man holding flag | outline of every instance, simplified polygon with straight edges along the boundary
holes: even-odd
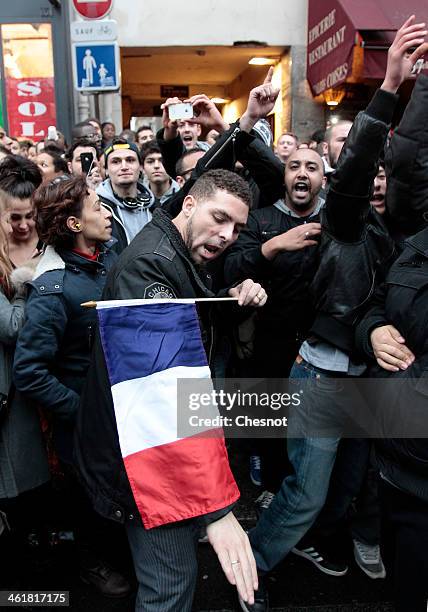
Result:
[[[201,523],[207,526],[207,535],[216,552],[228,580],[236,586],[241,597],[251,605],[258,585],[256,567],[247,536],[230,510],[240,495],[229,467],[224,441],[222,435],[177,438],[177,378],[209,378],[207,355],[213,352],[213,319],[200,330],[195,305],[181,298],[214,298],[204,265],[221,255],[237,238],[247,219],[251,197],[247,184],[237,175],[225,170],[213,170],[201,175],[184,199],[182,210],[173,221],[161,208],[122,254],[107,281],[104,298],[114,302],[99,303],[99,327],[77,426],[76,458],[83,482],[97,511],[104,516],[125,524],[139,584],[136,609],[146,612],[190,612],[197,573],[196,544]],[[263,306],[268,296],[261,286],[249,279],[219,295],[237,298],[239,306]],[[142,304],[135,305],[134,299],[142,299]]]

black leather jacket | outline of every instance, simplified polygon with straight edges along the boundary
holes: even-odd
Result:
[[[417,80],[410,100],[407,106],[399,126],[395,131],[385,157],[387,180],[387,188],[386,203],[387,211],[403,233],[408,236],[415,234],[425,227],[428,222],[428,115],[428,76],[420,75]]]
[[[406,241],[403,252],[390,269],[384,285],[378,289],[369,310],[356,329],[356,342],[359,350],[371,364],[370,376],[383,379],[373,394],[380,431],[380,438],[376,444],[378,461],[381,472],[387,480],[410,493],[428,501],[428,227]],[[394,325],[406,340],[406,344],[415,355],[415,362],[406,370],[393,373],[383,369],[375,363],[370,340],[371,332],[376,328],[388,324]]]
[[[317,315],[311,330],[313,334],[349,354],[354,351],[354,328],[374,290],[386,273],[394,254],[394,244],[378,216],[371,210],[370,196],[380,154],[385,142],[397,97],[379,89],[366,110],[358,114],[339,159],[337,169],[332,176],[325,206],[321,213],[322,230],[319,251],[319,265],[311,286]]]

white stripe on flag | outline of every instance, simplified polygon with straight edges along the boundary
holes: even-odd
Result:
[[[235,302],[239,299],[235,297],[228,297],[220,298],[214,297],[212,298],[195,298],[151,299],[147,298],[137,299],[109,300],[93,302],[96,306],[97,310],[112,308],[132,306],[137,306],[169,303],[182,304],[193,304],[201,302]],[[92,304],[92,302],[88,302],[88,304]]]
[[[177,366],[143,377],[121,382],[111,387],[119,438],[123,458],[138,452],[156,446],[177,441],[177,379],[188,378],[209,379],[211,375],[209,367],[205,366],[190,367],[186,366]]]

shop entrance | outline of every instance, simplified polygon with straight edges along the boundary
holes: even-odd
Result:
[[[121,51],[123,124],[136,129],[141,123],[150,123],[156,128],[159,124],[161,112],[160,105],[168,97],[176,95],[182,99],[198,93],[204,93],[215,101],[228,121],[233,121],[239,117],[245,109],[249,90],[262,82],[267,71],[269,62],[275,66],[275,78],[280,87],[288,76],[288,63],[283,61],[285,51],[283,47],[255,46],[243,43],[243,46],[123,47]],[[255,57],[259,59],[263,58],[267,59],[267,65],[248,64],[250,60]],[[279,105],[275,117],[275,123],[281,124]]]
[[[72,118],[72,96],[70,88],[71,78],[68,59],[69,40],[65,6],[56,6],[47,0],[31,2],[27,0],[14,0],[13,3],[0,3],[0,27],[1,43],[0,47],[1,83],[1,124],[11,136],[37,141],[46,137],[48,125],[55,125],[68,135]]]

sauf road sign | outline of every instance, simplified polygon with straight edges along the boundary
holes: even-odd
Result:
[[[73,44],[73,58],[74,86],[78,91],[87,92],[94,92],[117,91],[120,87],[120,64],[119,47],[116,42],[89,42],[87,43],[77,43]]]

